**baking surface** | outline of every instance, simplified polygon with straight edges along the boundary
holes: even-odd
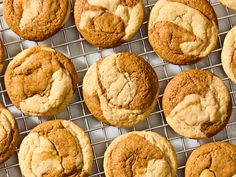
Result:
[[[162,61],[153,51],[148,42],[147,35],[147,21],[150,11],[158,0],[143,0],[145,5],[145,19],[141,29],[132,41],[129,42],[113,49],[100,50],[88,44],[77,31],[73,21],[73,11],[71,11],[71,16],[65,27],[53,37],[45,41],[37,43],[23,40],[10,30],[6,24],[2,16],[2,4],[0,4],[0,35],[5,47],[6,53],[6,59],[3,74],[7,65],[12,59],[17,54],[23,50],[31,46],[40,45],[51,47],[65,54],[71,59],[75,66],[79,79],[79,85],[71,103],[65,111],[53,117],[44,118],[30,117],[24,115],[12,105],[6,92],[4,82],[4,76],[0,75],[0,101],[12,112],[16,119],[20,130],[20,141],[25,137],[32,128],[44,121],[55,119],[64,119],[71,120],[85,130],[91,141],[95,157],[91,177],[104,177],[103,166],[103,156],[105,151],[111,140],[120,135],[135,130],[150,130],[158,133],[166,137],[172,144],[176,150],[179,163],[178,173],[178,177],[184,177],[184,169],[187,158],[193,149],[208,142],[215,141],[226,141],[236,145],[236,86],[226,76],[222,68],[220,57],[224,39],[227,33],[236,23],[236,11],[230,10],[222,5],[216,0],[210,0],[217,14],[220,29],[219,36],[219,40],[216,49],[205,59],[194,65],[179,67]],[[120,129],[104,125],[94,119],[87,109],[82,97],[82,80],[87,70],[95,61],[104,56],[122,51],[128,51],[136,53],[145,58],[152,66],[155,70],[159,78],[160,90],[161,90],[158,103],[154,111],[146,121],[132,128],[126,129]],[[173,76],[182,71],[189,69],[199,69],[210,70],[222,79],[230,90],[233,106],[233,110],[231,118],[225,129],[212,138],[203,140],[191,140],[177,135],[167,124],[164,118],[161,106],[161,101],[163,92],[166,85]],[[22,176],[19,167],[16,152],[8,161],[0,166],[0,177],[18,177]],[[71,0],[72,4],[75,3]]]

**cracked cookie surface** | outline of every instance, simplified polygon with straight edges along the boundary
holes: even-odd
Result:
[[[75,0],[74,13],[75,23],[78,30],[89,43],[97,47],[104,48],[108,48],[117,46],[132,39],[138,31],[142,24],[144,16],[144,9],[143,5],[142,0]]]
[[[222,80],[208,71],[194,70],[190,70],[181,73],[175,76],[169,83],[166,88],[164,92],[162,103],[163,110],[168,124],[172,127],[175,132],[185,137],[198,139],[211,137],[223,129],[227,123],[230,117],[232,111],[230,94],[227,88]]]
[[[22,172],[25,177],[61,177],[65,176],[76,177],[74,176],[82,177],[86,177],[90,174],[92,166],[93,157],[92,150],[89,140],[84,131],[71,121],[61,120],[56,120],[52,121],[48,121],[43,123],[34,128],[24,139],[20,147],[19,154],[19,164]]]
[[[123,53],[114,54],[103,58],[99,60],[90,67],[83,80],[83,96],[86,104],[91,113],[99,120],[109,125],[120,127],[130,127],[144,120],[149,115],[156,105],[159,94],[159,88],[157,75],[151,66],[142,58],[134,54],[125,52]]]
[[[214,143],[210,143],[203,145],[192,152],[192,153],[188,159],[186,164],[185,175],[187,177],[235,177],[236,175],[236,147],[235,145],[224,142],[212,142]]]
[[[19,134],[19,130],[16,122],[14,118],[7,108],[5,108],[0,102],[0,164],[4,162],[10,158],[10,157],[15,151],[17,147]]]
[[[28,40],[37,41],[41,41],[46,39],[50,37],[60,30],[64,26],[68,19],[70,14],[70,0],[13,0],[3,0],[3,15],[9,27],[17,34],[23,38]]]
[[[177,170],[177,159],[176,154],[172,146],[165,138],[158,134],[153,132],[147,132],[143,131],[141,132],[133,132],[122,135],[113,140],[109,146],[105,153],[104,160],[104,170],[106,177],[151,177],[175,177]]]
[[[151,45],[156,53],[162,58],[168,62],[175,64],[182,65],[196,63],[201,59],[207,56],[215,47],[217,42],[218,36],[218,29],[217,18],[215,13],[213,9],[207,0],[159,0],[153,8],[150,15],[148,27],[148,38]]]
[[[66,108],[70,102],[72,98],[76,88],[77,82],[77,74],[74,67],[72,63],[69,59],[59,52],[47,47],[43,47],[32,47],[23,51],[16,56],[10,63],[7,68],[5,75],[5,81],[6,89],[10,99],[14,105],[26,114],[30,115],[39,116],[50,116],[62,111]]]
[[[232,81],[236,84],[236,27],[235,27],[230,30],[225,38],[223,47],[221,55],[222,63],[223,68],[225,72]]]

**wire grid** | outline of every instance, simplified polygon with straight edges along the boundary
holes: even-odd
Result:
[[[147,130],[159,133],[167,138],[172,144],[176,150],[179,164],[177,177],[183,177],[186,160],[190,153],[197,147],[208,142],[215,141],[225,141],[236,144],[236,99],[236,87],[227,77],[224,73],[221,64],[220,56],[224,38],[227,33],[236,23],[236,11],[233,11],[223,6],[216,0],[211,0],[211,3],[217,13],[220,31],[219,36],[219,40],[216,49],[205,59],[196,64],[188,66],[176,66],[162,61],[153,51],[148,42],[147,35],[147,20],[150,12],[157,0],[144,0],[145,8],[145,20],[139,32],[133,40],[118,47],[111,49],[102,50],[93,47],[86,42],[78,32],[74,24],[73,13],[72,9],[70,19],[63,29],[50,39],[42,42],[32,42],[23,40],[10,30],[6,24],[2,16],[2,4],[0,4],[0,35],[5,47],[6,55],[5,65],[3,74],[7,65],[12,59],[17,54],[23,50],[31,46],[40,45],[48,46],[60,51],[69,57],[75,65],[79,79],[79,83],[73,100],[64,112],[52,117],[39,118],[26,116],[12,105],[6,92],[4,82],[4,75],[0,75],[0,101],[12,112],[16,119],[20,130],[20,143],[33,127],[45,121],[53,119],[67,119],[72,121],[84,129],[90,139],[94,153],[94,159],[91,177],[105,177],[102,166],[104,153],[109,144],[115,137],[128,132],[136,130]],[[136,53],[145,58],[152,66],[156,72],[159,78],[160,90],[161,94],[157,105],[153,113],[142,123],[134,127],[127,129],[120,129],[113,127],[107,126],[95,120],[88,110],[84,102],[82,95],[82,80],[87,70],[95,61],[104,56],[123,51],[128,51]],[[164,118],[161,106],[162,95],[165,87],[171,78],[178,73],[188,69],[199,69],[210,70],[224,80],[230,91],[233,105],[233,110],[231,118],[225,129],[212,138],[203,140],[191,140],[178,135],[168,126]],[[17,152],[6,162],[0,166],[0,177],[15,177],[22,176],[20,171],[17,156],[19,146]],[[72,7],[75,0],[71,0]]]

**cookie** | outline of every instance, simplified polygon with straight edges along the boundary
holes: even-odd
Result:
[[[163,110],[166,120],[172,129],[177,133],[181,135],[189,138],[198,139],[211,137],[223,129],[226,125],[230,117],[232,111],[230,94],[227,88],[222,80],[208,71],[194,70],[190,70],[181,73],[175,76],[169,83],[165,89],[162,102]]]
[[[11,155],[15,152],[16,149],[18,144],[19,130],[16,122],[14,118],[10,112],[0,103],[0,164],[4,162],[9,159]]]
[[[219,0],[222,4],[228,7],[228,8],[236,10],[236,4],[235,0]]]
[[[4,52],[4,47],[2,42],[0,39],[0,74],[2,72],[4,64],[4,59],[5,55]]]
[[[123,53],[113,54],[99,60],[90,67],[83,80],[83,96],[86,104],[91,113],[100,121],[109,125],[120,127],[130,127],[144,120],[153,110],[157,102],[159,94],[159,88],[157,75],[151,66],[143,59],[135,54],[125,52]]]
[[[11,29],[17,34],[21,37],[28,40],[37,41],[41,41],[46,39],[50,37],[60,30],[65,24],[69,18],[70,14],[70,0],[13,0],[3,0],[3,16],[6,22]]]
[[[235,27],[230,30],[225,38],[223,47],[221,55],[222,61],[222,65],[225,72],[232,81],[236,84],[236,44],[236,27]]]
[[[87,177],[90,173],[92,168],[93,156],[92,149],[88,138],[83,130],[71,121],[61,120],[55,120],[51,121],[48,121],[41,124],[36,127],[30,132],[28,136],[24,138],[20,147],[19,154],[19,163],[22,174],[26,177],[46,176],[44,177],[74,176]]]
[[[187,161],[185,171],[185,176],[188,177],[235,177],[236,175],[236,146],[225,142],[213,142],[211,143],[205,144],[193,151]]]
[[[108,48],[117,46],[132,39],[138,31],[142,24],[144,16],[144,8],[142,0],[75,0],[74,11],[74,17],[76,26],[78,30],[87,41],[91,44],[97,47],[104,48]]]
[[[132,132],[118,137],[114,140],[112,142],[105,152],[104,161],[104,170],[106,177],[116,177],[120,176],[125,177],[132,176],[143,177],[141,176],[156,177],[175,177],[176,175],[178,165],[177,164],[177,159],[176,154],[172,146],[165,138],[158,134],[153,132],[148,132],[142,131],[140,132]]]
[[[61,53],[54,50],[50,48],[46,47],[38,46],[40,47],[32,47],[23,51],[16,56],[10,63],[7,68],[5,75],[5,83],[7,92],[12,103],[24,113],[28,115],[39,116],[50,116],[62,111],[68,106],[71,101],[77,85],[77,74],[73,65],[71,61]]]
[[[153,8],[150,14],[149,22],[148,27],[148,38],[151,45],[156,53],[164,60],[170,63],[181,65],[192,64],[197,62],[208,55],[215,47],[217,42],[218,36],[218,27],[217,18],[215,13],[212,7],[207,0],[159,0]]]

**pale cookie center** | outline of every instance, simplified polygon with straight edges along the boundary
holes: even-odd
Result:
[[[211,21],[199,11],[186,5],[180,3],[163,1],[153,10],[153,14],[151,16],[150,22],[149,26],[153,27],[157,22],[166,21],[176,24],[178,26],[183,28],[192,33],[196,36],[196,41],[186,42],[180,44],[181,51],[185,54],[190,55],[201,57],[205,57],[213,48],[216,42],[217,38],[215,34],[217,34],[217,27],[215,23]]]
[[[23,13],[22,17],[20,21],[20,27],[21,29],[25,27],[28,23],[32,22],[33,19],[39,15],[42,10],[43,6],[43,0],[23,0]]]
[[[151,177],[149,176],[156,177],[172,177],[171,173],[171,169],[167,161],[163,159],[159,159],[161,160],[150,160],[148,163],[148,164],[147,168],[141,169],[140,169],[136,171],[134,176],[137,177]]]
[[[52,80],[51,89],[47,91],[44,95],[36,94],[20,102],[20,107],[23,112],[33,114],[38,114],[45,113],[51,109],[54,108],[56,109],[62,105],[64,101],[68,101],[73,95],[73,90],[72,81],[70,75],[67,70],[62,69],[58,69],[52,76]]]
[[[46,173],[50,170],[55,170],[58,172],[62,172],[63,170],[63,168],[60,161],[61,161],[60,157],[57,154],[57,152],[53,145],[47,138],[39,136],[39,141],[40,143],[38,147],[37,147],[33,150],[32,159],[31,166],[32,164],[32,170],[35,175],[36,173],[36,176],[41,176]]]
[[[204,170],[200,175],[200,177],[215,177],[214,173],[208,169]]]
[[[0,111],[1,111],[0,118],[0,141],[7,137],[11,132],[14,126],[14,118],[12,116],[7,110],[3,109],[1,110]]]
[[[211,122],[215,123],[217,122],[221,122],[225,120],[227,116],[228,105],[230,101],[230,97],[227,93],[227,89],[219,78],[214,77],[209,89],[205,97],[203,97],[197,94],[192,94],[185,97],[171,112],[167,117],[168,123],[178,132],[182,134],[186,134],[194,136],[199,135],[204,136],[205,134],[201,130],[201,126],[205,123]]]
[[[124,6],[120,4],[120,0],[88,0],[88,3],[91,5],[106,8],[108,11],[109,12],[121,18],[123,21],[125,25],[125,36],[122,38],[125,40],[129,38],[136,29],[139,24],[137,19],[142,19],[142,11],[143,7],[141,2],[134,6],[135,7],[130,7]],[[88,21],[89,20],[102,14],[104,12],[100,10],[96,11],[91,11],[87,10],[89,11],[83,11],[83,13],[81,15],[80,23],[80,27],[81,29],[85,29]]]

